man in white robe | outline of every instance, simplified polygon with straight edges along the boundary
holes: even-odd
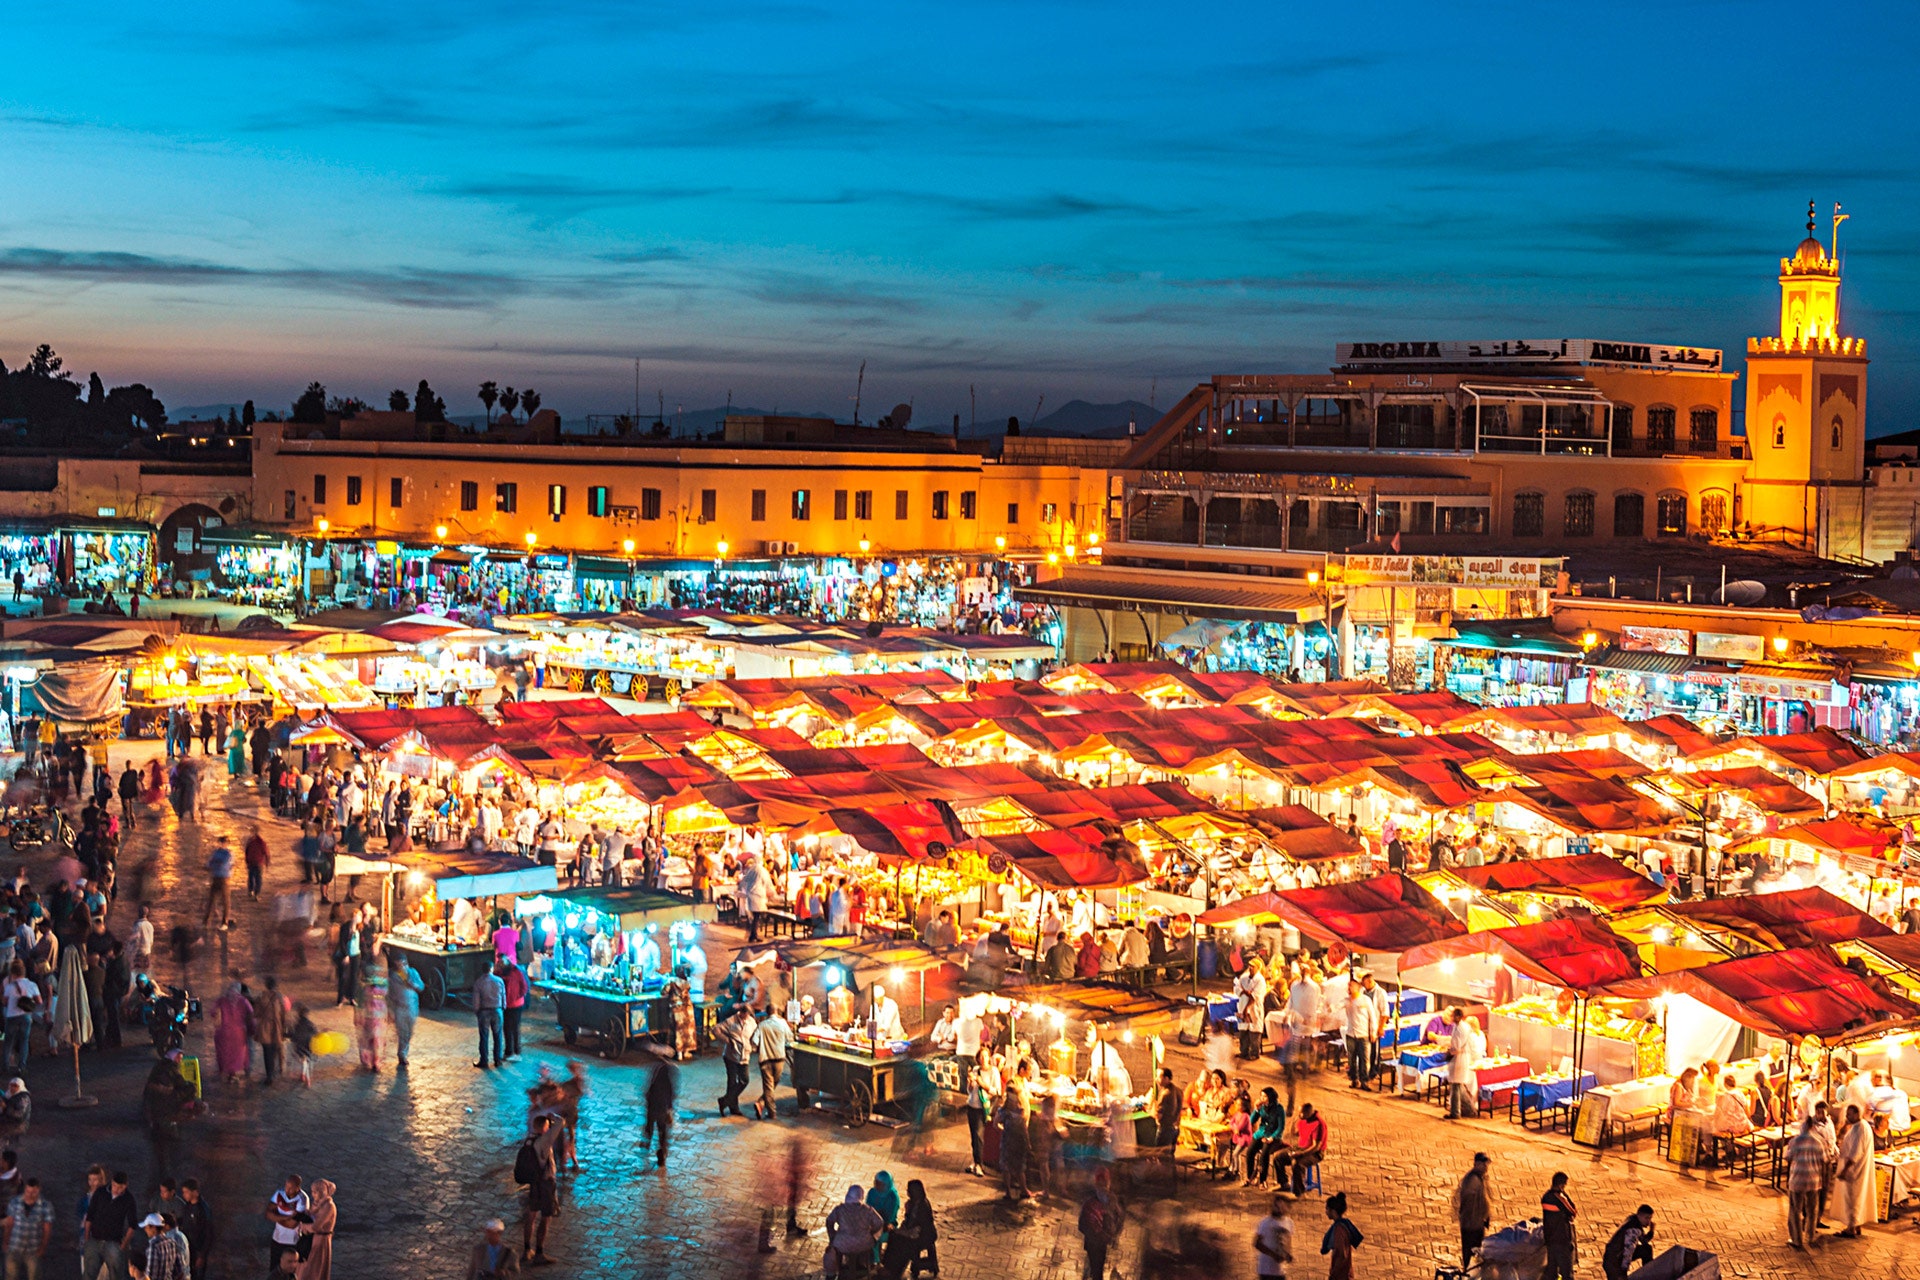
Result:
[[[1846,1126],[1840,1135],[1840,1153],[1833,1191],[1845,1225],[1838,1235],[1857,1239],[1862,1225],[1876,1220],[1874,1201],[1874,1145],[1871,1125],[1863,1120],[1859,1106],[1850,1104],[1846,1107]]]

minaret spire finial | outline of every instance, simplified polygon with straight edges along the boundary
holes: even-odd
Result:
[[[1807,229],[1809,236],[1813,236],[1817,225],[1816,204],[1815,200],[1810,200],[1808,207]]]

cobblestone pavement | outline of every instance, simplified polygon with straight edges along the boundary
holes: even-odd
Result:
[[[908,1158],[899,1136],[877,1125],[854,1131],[823,1115],[767,1123],[716,1118],[720,1067],[709,1057],[684,1069],[677,1142],[664,1175],[637,1146],[644,1069],[632,1055],[618,1064],[588,1057],[593,1086],[583,1112],[582,1171],[563,1181],[564,1211],[548,1243],[559,1274],[656,1277],[787,1277],[819,1272],[822,1217],[854,1181],[866,1186],[878,1169],[925,1180],[937,1211],[944,1276],[1065,1280],[1083,1273],[1070,1201],[1008,1206],[991,1183],[966,1176],[965,1124],[938,1128],[931,1158]],[[209,1086],[210,1113],[190,1123],[174,1173],[200,1177],[220,1225],[213,1275],[256,1276],[265,1273],[264,1197],[286,1171],[339,1184],[336,1276],[460,1277],[480,1223],[497,1214],[518,1225],[511,1169],[528,1087],[543,1062],[559,1069],[568,1054],[549,1013],[530,1012],[523,1060],[494,1073],[474,1070],[472,1020],[452,1010],[422,1017],[410,1072],[359,1073],[348,1056],[321,1060],[312,1089]],[[1324,1189],[1347,1191],[1367,1241],[1358,1258],[1361,1276],[1426,1280],[1458,1250],[1447,1200],[1475,1149],[1491,1153],[1500,1216],[1530,1215],[1551,1172],[1566,1169],[1583,1216],[1581,1277],[1596,1277],[1604,1237],[1642,1200],[1658,1209],[1660,1241],[1715,1250],[1730,1276],[1894,1277],[1920,1275],[1920,1252],[1911,1223],[1873,1229],[1862,1241],[1829,1241],[1808,1258],[1785,1247],[1784,1196],[1741,1180],[1681,1179],[1643,1141],[1634,1154],[1605,1156],[1492,1119],[1446,1123],[1420,1102],[1350,1093],[1339,1078],[1315,1077],[1301,1093],[1322,1106],[1333,1131]],[[133,1042],[117,1053],[82,1057],[95,1110],[63,1111],[53,1102],[72,1081],[65,1061],[35,1057],[28,1072],[40,1108],[31,1133],[17,1142],[25,1169],[45,1179],[67,1235],[85,1164],[96,1159],[131,1172],[137,1190],[155,1179],[138,1119],[139,1088],[152,1057]],[[162,938],[179,918],[196,919],[204,895],[203,858],[215,837],[238,842],[263,810],[250,782],[229,785],[218,773],[205,825],[177,824],[170,812],[150,812],[121,859],[129,886],[145,864]],[[187,976],[209,998],[228,965],[260,975],[271,894],[297,880],[290,825],[266,817],[274,860],[260,904],[236,894],[240,927],[202,947]],[[1226,1239],[1233,1274],[1253,1275],[1249,1235],[1264,1206],[1260,1194],[1190,1176],[1174,1189],[1180,1206]],[[776,1253],[756,1253],[762,1205],[785,1203],[785,1167],[798,1142],[811,1165],[802,1221],[817,1233],[800,1241],[775,1232]],[[313,1005],[322,1027],[351,1032],[346,1010],[332,1010],[331,972],[317,946],[306,971],[280,970],[284,986]],[[1321,1276],[1319,1203],[1296,1205],[1298,1276]],[[1123,1276],[1138,1276],[1141,1228],[1130,1229],[1117,1254]],[[1278,1077],[1268,1063],[1246,1069],[1256,1089]],[[1172,1063],[1183,1082],[1199,1063],[1177,1048]],[[125,890],[113,924],[122,934],[132,914]],[[45,878],[47,857],[28,858],[37,882]],[[715,947],[740,940],[727,929],[714,929]],[[190,1047],[211,1059],[202,1027]]]

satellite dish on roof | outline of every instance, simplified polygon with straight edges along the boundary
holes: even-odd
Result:
[[[1888,575],[1890,580],[1911,580],[1920,579],[1920,572],[1910,563],[1903,562],[1895,566]]]
[[[899,429],[907,427],[911,419],[913,410],[911,404],[901,403],[895,405],[888,416],[891,420],[891,424],[894,428]]]
[[[1726,584],[1717,594],[1719,598],[1716,603],[1737,606],[1752,606],[1760,604],[1766,598],[1767,588],[1764,583],[1754,580],[1737,580]]]

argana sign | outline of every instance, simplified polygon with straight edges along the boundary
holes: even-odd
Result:
[[[1337,344],[1336,357],[1338,365],[1395,367],[1411,363],[1503,365],[1545,363],[1605,364],[1712,372],[1722,369],[1722,350],[1698,348],[1669,344],[1594,340],[1554,339],[1546,340],[1354,342]]]

